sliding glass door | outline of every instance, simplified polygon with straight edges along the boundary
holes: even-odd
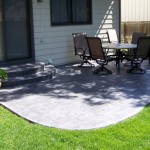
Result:
[[[3,21],[2,16],[2,0],[0,0],[0,62],[4,60],[4,54],[3,41],[3,36],[2,23],[2,19]]]
[[[31,48],[30,29],[29,8],[29,0],[2,0],[3,12],[3,25],[4,33],[5,51],[5,59],[6,57],[7,61],[12,60],[24,59],[32,57],[31,56]],[[0,52],[2,56],[0,57],[3,57],[3,53],[1,49],[1,52]]]

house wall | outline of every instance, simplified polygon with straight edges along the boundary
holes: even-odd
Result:
[[[66,64],[64,63],[74,62],[79,60],[79,57],[75,56],[74,51],[72,33],[79,32],[86,32],[88,36],[98,36],[106,40],[106,34],[105,34],[107,29],[114,28],[118,31],[118,36],[119,34],[119,0],[92,0],[92,5],[93,23],[90,25],[77,25],[65,26],[53,27],[51,26],[50,13],[50,0],[44,0],[42,3],[36,1],[38,0],[33,0],[33,18],[34,30],[35,52],[35,57],[36,61],[43,61],[52,60],[53,64],[55,65]]]
[[[122,8],[121,15],[121,21],[124,22],[140,21],[150,21],[150,8],[149,10],[150,4],[150,0],[121,0],[121,10]]]

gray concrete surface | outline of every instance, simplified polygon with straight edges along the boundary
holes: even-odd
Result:
[[[72,64],[56,67],[57,71],[56,76],[53,80],[22,86],[17,87],[12,89],[0,89],[0,103],[11,110],[19,115],[24,118],[31,121],[45,126],[73,130],[88,129],[92,129],[99,128],[115,124],[132,116],[136,114],[143,109],[146,104],[150,103],[150,66],[146,60],[142,65],[147,71],[147,73],[142,75],[136,74],[127,74],[126,71],[127,67],[121,64],[121,69],[120,73],[117,72],[116,67],[114,63],[109,63],[108,68],[113,71],[113,75],[94,75],[91,71],[95,68],[90,68],[86,67],[82,68],[77,67],[76,64]]]

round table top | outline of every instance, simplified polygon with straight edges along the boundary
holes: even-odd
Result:
[[[103,48],[110,49],[135,49],[137,46],[137,44],[133,44],[123,43],[103,43],[102,46]]]

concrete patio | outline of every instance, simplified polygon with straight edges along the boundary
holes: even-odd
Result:
[[[99,128],[115,124],[132,116],[136,114],[141,111],[146,104],[150,103],[150,66],[146,60],[141,66],[146,69],[147,73],[142,75],[136,74],[127,74],[126,71],[127,67],[122,64],[120,73],[118,73],[116,67],[114,63],[109,63],[108,68],[113,71],[113,75],[94,75],[92,72],[93,68],[84,67],[82,68],[77,67],[76,64],[72,64],[60,66],[56,67],[57,71],[56,75],[54,79],[38,83],[25,85],[12,88],[0,89],[0,103],[20,116],[32,122],[40,124],[45,126],[73,130],[88,129],[92,129]]]

